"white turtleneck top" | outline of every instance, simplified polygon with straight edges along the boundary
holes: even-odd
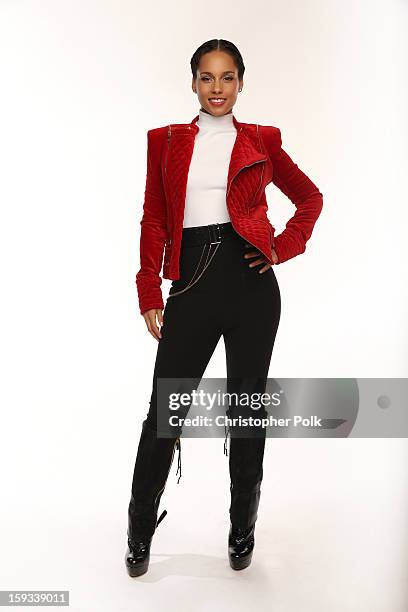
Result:
[[[196,124],[199,129],[195,137],[193,152],[189,169],[186,192],[185,207],[183,227],[188,227],[229,222],[230,218],[226,204],[226,193],[228,172],[232,150],[236,139],[237,131],[233,122],[233,117],[232,113],[216,116],[207,113],[199,109],[199,118]]]

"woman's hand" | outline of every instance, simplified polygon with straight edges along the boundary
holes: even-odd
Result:
[[[249,259],[249,258],[258,257],[256,260],[249,263],[249,267],[253,267],[261,263],[266,263],[262,268],[257,271],[261,274],[273,266],[266,260],[264,256],[259,250],[255,249],[244,254],[244,258]],[[273,263],[276,264],[278,263],[278,258],[276,253],[274,249],[272,249],[272,253]],[[245,246],[253,246],[248,244]]]
[[[159,328],[157,322],[162,326],[163,324],[163,309],[151,309],[143,313],[143,316],[145,320],[149,333],[158,341],[162,336]]]

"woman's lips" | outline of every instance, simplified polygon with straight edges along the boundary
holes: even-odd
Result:
[[[215,106],[221,106],[225,103],[226,99],[218,98],[210,98],[209,101],[209,103]]]

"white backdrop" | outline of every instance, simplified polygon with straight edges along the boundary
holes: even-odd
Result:
[[[50,1],[0,1],[1,130],[0,235],[2,289],[1,308],[2,503],[0,589],[70,589],[72,609],[153,610],[163,597],[166,609],[180,609],[172,587],[177,586],[186,610],[231,606],[244,609],[258,597],[257,609],[406,611],[406,440],[268,440],[265,461],[265,478],[254,561],[244,577],[231,574],[226,555],[229,492],[228,467],[220,440],[201,440],[182,443],[183,478],[177,487],[173,469],[162,505],[170,511],[155,537],[151,571],[142,579],[131,581],[124,568],[128,498],[141,423],[148,409],[157,343],[148,333],[138,309],[135,282],[146,166],[146,130],[172,122],[189,122],[198,112],[197,97],[191,92],[190,56],[203,41],[217,37],[232,40],[242,52],[246,68],[243,90],[233,111],[238,120],[278,126],[282,130],[283,147],[324,193],[323,210],[304,254],[274,268],[282,293],[282,314],[270,370],[270,377],[406,377],[408,321],[405,170],[407,161],[407,2],[352,0],[181,2]],[[269,218],[280,233],[295,207],[272,184],[268,186]],[[220,341],[205,376],[225,376],[225,351]],[[165,297],[171,283],[163,281]]]

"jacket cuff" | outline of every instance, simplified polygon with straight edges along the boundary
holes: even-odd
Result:
[[[157,309],[164,309],[164,305],[161,288],[157,287],[153,287],[152,288],[150,284],[146,284],[141,281],[136,281],[140,314],[142,314],[148,310],[156,308]]]
[[[293,237],[285,230],[280,234],[274,237],[274,243],[273,247],[278,257],[278,262],[274,265],[278,265],[298,255],[303,253],[305,250],[305,246]]]
[[[154,302],[145,304],[145,303],[139,305],[140,314],[142,315],[147,311],[151,309],[164,309],[164,305],[163,301],[159,302]]]

